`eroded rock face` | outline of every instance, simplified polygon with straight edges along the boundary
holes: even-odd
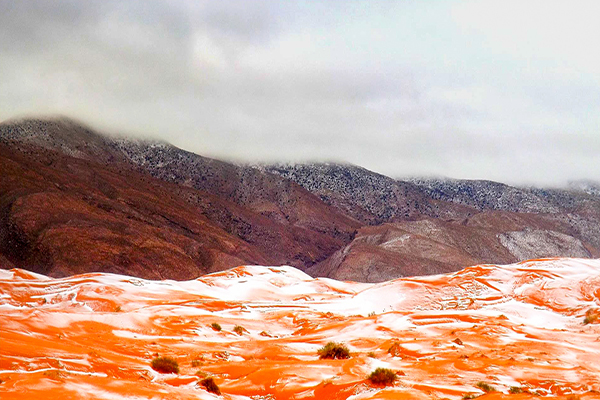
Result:
[[[355,220],[325,204],[316,196],[288,179],[247,166],[242,166],[200,156],[166,144],[139,141],[121,140],[116,142],[119,150],[123,152],[129,161],[141,170],[159,179],[207,192],[251,210],[277,223],[312,230],[314,235],[323,234],[344,241],[350,241],[353,232],[360,224]]]
[[[315,279],[292,267],[240,267],[189,281],[153,281],[112,274],[86,274],[57,280],[19,269],[0,270],[0,391],[3,400],[30,399],[93,399],[140,398],[215,399],[202,385],[203,378],[212,377],[224,399],[248,400],[265,399],[404,399],[459,398],[484,394],[482,388],[493,387],[497,392],[486,396],[496,399],[580,398],[598,399],[600,354],[597,343],[600,335],[600,260],[558,259],[502,265],[478,265],[450,274],[408,278],[374,284]],[[398,374],[397,382],[386,387],[370,384],[366,376],[382,365]],[[329,342],[342,343],[350,349],[350,359],[320,359],[318,350]],[[150,367],[157,355],[173,358],[177,363],[179,374],[159,373]]]
[[[575,257],[586,258],[591,256],[590,252],[586,249],[580,240],[570,236],[558,232],[543,230],[526,230],[522,231],[514,231],[505,233],[499,235],[500,242],[505,246],[516,259],[523,260],[550,257],[554,257],[557,253],[568,257]]]

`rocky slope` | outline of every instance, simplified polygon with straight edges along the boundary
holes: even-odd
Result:
[[[92,271],[123,273],[147,277],[188,279],[209,272],[245,263],[267,261],[270,257],[240,239],[229,234],[201,215],[200,210],[192,207],[172,193],[177,188],[130,171],[126,174],[108,169],[99,164],[47,151],[32,150],[25,154],[0,145],[0,252],[13,265],[55,276],[64,276]]]
[[[420,218],[424,215],[433,215],[435,211],[429,198],[415,185],[409,182],[401,182],[354,165],[327,163],[317,164],[291,164],[263,165],[256,167],[262,170],[279,175],[300,185],[312,193],[318,195],[324,202],[353,217],[365,225],[375,225],[395,220],[407,220]]]
[[[341,215],[299,186],[275,176],[194,155],[165,144],[127,141],[106,137],[72,121],[60,120],[30,120],[0,124],[0,164],[3,173],[0,177],[0,251],[11,264],[58,276],[89,271],[103,271],[135,274],[142,277],[187,279],[212,271],[249,263],[289,264],[304,268],[324,259],[352,238],[358,222]]]
[[[237,165],[200,156],[177,148],[168,144],[126,140],[119,140],[116,145],[133,165],[159,179],[204,191],[238,204],[264,216],[279,224],[303,228],[345,241],[350,240],[354,231],[360,224],[355,220],[344,215],[325,204],[318,198],[300,186],[289,180],[273,174],[263,172],[251,167]]]
[[[484,212],[460,223],[428,218],[415,221],[405,221],[361,228],[353,242],[339,250],[326,260],[308,269],[307,272],[314,276],[327,276],[335,279],[368,282],[380,282],[393,277],[443,273],[480,263],[508,263],[530,259],[554,256],[558,254],[574,257],[600,257],[599,248],[562,232],[569,231],[569,226],[556,223],[553,219],[540,215],[503,212]]]
[[[571,190],[536,188],[532,187],[524,188],[513,187],[500,183],[482,180],[428,179],[414,179],[410,181],[422,188],[428,197],[476,208],[481,211],[488,210],[498,210],[522,213],[556,213],[573,211],[589,202],[598,202],[597,193],[593,191],[594,186],[590,184],[582,186],[571,185]]]
[[[241,267],[185,282],[143,280],[121,275],[87,274],[57,280],[17,269],[0,272],[0,391],[2,399],[183,399],[271,400],[312,399],[364,400],[373,399],[457,399],[479,397],[483,400],[552,398],[589,400],[600,398],[600,351],[597,344],[600,333],[600,261],[556,258],[502,266],[490,265],[474,266],[452,274],[400,279],[378,284],[364,284],[313,278],[291,267]],[[317,351],[329,341],[342,342],[350,349],[350,359],[319,359]],[[373,385],[366,377],[378,367],[395,371],[399,378],[390,386]],[[180,373],[159,373],[151,368],[151,361],[158,355],[176,358]],[[220,389],[221,397],[207,392],[200,381],[211,376]]]
[[[0,177],[0,256],[14,266],[30,268],[55,276],[88,271],[109,271],[126,272],[149,278],[168,277],[183,279],[210,271],[251,263],[288,264],[319,276],[373,282],[404,276],[446,272],[479,263],[509,263],[531,258],[554,256],[600,257],[600,197],[593,182],[575,182],[568,190],[513,187],[496,182],[437,179],[399,181],[353,165],[319,164],[243,166],[203,157],[161,142],[132,140],[106,136],[68,119],[36,119],[0,123],[0,161],[7,172]],[[153,269],[153,259],[162,267]]]
[[[314,164],[292,165],[280,164],[258,167],[291,179],[335,207],[370,225],[361,228],[353,241],[339,250],[326,260],[315,265],[307,271],[313,275],[367,282],[378,282],[396,277],[447,272],[478,263],[509,263],[527,259],[553,256],[600,257],[600,197],[595,195],[588,182],[583,189],[560,190],[556,189],[518,188],[490,181],[470,181],[443,179],[398,181],[352,165],[328,164]]]

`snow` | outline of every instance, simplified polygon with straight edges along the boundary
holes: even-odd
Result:
[[[168,281],[158,282],[110,274],[89,274],[63,279],[50,279],[22,273],[18,270],[0,271],[0,321],[7,332],[34,340],[55,341],[58,332],[64,332],[62,341],[66,343],[99,326],[124,349],[134,345],[143,350],[128,356],[127,365],[143,364],[136,371],[146,371],[158,385],[165,380],[149,368],[147,358],[168,344],[170,351],[185,351],[186,357],[202,348],[212,363],[229,363],[224,368],[256,361],[254,351],[259,351],[258,360],[275,358],[277,387],[294,386],[296,397],[311,397],[315,386],[327,379],[343,383],[362,382],[368,373],[378,367],[406,370],[410,377],[402,377],[403,386],[375,390],[359,385],[353,399],[371,398],[373,394],[411,390],[410,386],[419,385],[443,392],[479,392],[472,384],[455,382],[477,382],[493,375],[491,383],[503,392],[534,374],[544,374],[563,385],[578,384],[599,371],[600,351],[595,344],[600,332],[596,324],[582,325],[583,316],[588,308],[600,306],[598,296],[600,260],[552,259],[501,266],[475,266],[453,274],[401,279],[377,284],[342,282],[322,278],[314,279],[292,267],[246,266],[184,282]],[[93,370],[99,361],[57,350],[40,354],[68,365],[61,370],[79,376],[107,377],[106,373]],[[356,362],[343,368],[335,362],[320,364],[316,351],[328,341],[342,342],[348,346]],[[0,374],[24,375],[57,370],[39,362],[39,354],[23,357],[5,355],[5,366],[15,362],[15,368],[1,370]],[[446,373],[442,370],[431,376],[425,372],[428,364],[452,358],[450,372],[455,378],[444,381],[437,376]],[[107,399],[114,395],[111,390],[86,383],[69,381],[66,386],[79,393],[105,393]],[[462,364],[487,363],[483,371],[457,370],[457,357],[462,354],[470,357]],[[121,312],[94,310],[89,304],[97,300],[123,306]],[[493,350],[503,352],[502,360],[513,359],[516,366],[511,368],[485,360],[494,358]],[[392,343],[398,343],[407,354],[394,358],[386,352]],[[199,396],[211,396],[187,383],[177,387],[182,391],[192,391]],[[247,379],[241,374],[220,373],[226,382]],[[228,360],[217,360],[210,352],[229,352]],[[291,373],[283,365],[305,365],[303,370]],[[247,330],[242,336],[231,331],[238,323]],[[209,326],[216,321],[224,327],[219,333]],[[457,336],[464,341],[463,347],[452,342]],[[366,357],[369,351],[376,352],[376,358]],[[488,354],[482,359],[473,352]],[[246,400],[247,396],[230,396]],[[578,370],[586,368],[586,376]],[[118,355],[121,347],[112,351]]]

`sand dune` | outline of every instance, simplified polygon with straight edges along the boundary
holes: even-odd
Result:
[[[315,279],[294,268],[245,266],[183,282],[145,280],[114,274],[86,274],[58,280],[18,269],[0,271],[0,393],[2,399],[218,399],[198,385],[203,376],[213,376],[225,399],[459,399],[468,394],[485,394],[476,384],[484,381],[498,391],[483,395],[488,399],[549,397],[591,399],[600,397],[600,326],[596,323],[583,324],[587,312],[600,306],[600,261],[579,259],[546,259],[503,266],[479,265],[452,274],[400,279],[377,284],[342,282],[324,278]],[[320,360],[316,351],[329,341],[344,342],[351,350],[350,360]],[[400,379],[391,387],[372,386],[365,377],[378,366],[398,371]],[[180,374],[159,374],[149,364],[157,354],[177,358]],[[509,394],[510,387],[520,387],[524,394]],[[210,327],[214,322],[222,327],[221,332]],[[241,335],[233,331],[235,326],[242,326]]]

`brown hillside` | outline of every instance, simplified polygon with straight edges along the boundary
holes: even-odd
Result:
[[[244,263],[264,263],[272,260],[264,256],[260,250],[227,233],[203,217],[201,213],[173,194],[174,188],[159,181],[131,172],[127,174],[117,173],[92,162],[62,155],[49,150],[36,149],[21,153],[0,145],[0,216],[0,250],[11,264],[55,276],[62,276],[91,271],[113,272],[144,277],[188,279],[209,272]]]
[[[188,278],[242,264],[287,264],[303,268],[323,260],[352,239],[359,223],[338,213],[301,187],[282,178],[247,167],[241,167],[189,153],[163,143],[125,141],[105,137],[69,119],[15,121],[0,125],[0,154],[3,174],[0,178],[0,250],[9,263],[58,276],[87,271],[119,272],[146,277]]]
[[[571,233],[573,227],[553,214],[532,214],[490,211],[477,214],[468,219],[447,221],[429,218],[413,221],[405,221],[361,228],[353,241],[326,260],[310,268],[307,272],[314,276],[327,276],[335,279],[368,282],[379,282],[403,276],[426,275],[451,272],[468,266],[485,263],[510,263],[528,259],[562,256],[587,258],[600,256],[600,248],[580,239],[578,235]]]
[[[185,279],[243,264],[292,265],[320,277],[375,282],[406,276],[442,273],[481,263],[507,263],[542,257],[600,257],[600,197],[593,191],[553,189],[518,188],[490,181],[430,180],[399,181],[356,166],[337,164],[243,166],[199,156],[166,143],[112,138],[68,119],[33,119],[0,123],[0,264],[3,268],[22,267],[54,276],[95,271],[116,272],[144,277]]]

